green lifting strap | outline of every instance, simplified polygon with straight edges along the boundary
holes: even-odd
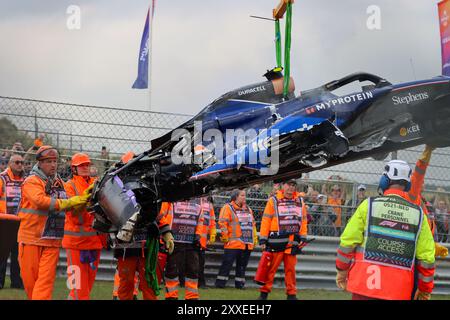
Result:
[[[290,58],[291,42],[291,38],[292,16],[292,3],[288,3],[287,8],[286,14],[286,18],[285,51],[285,57],[284,61],[285,65],[284,71],[285,69],[284,80],[284,88],[283,93],[285,98],[287,98],[289,92],[290,74]]]
[[[148,286],[153,289],[156,296],[160,295],[160,288],[158,282],[156,270],[158,261],[159,243],[158,238],[148,237],[146,244],[146,251],[147,251],[145,267],[145,276]]]
[[[275,32],[276,52],[276,59],[277,67],[280,68],[282,67],[282,50],[281,39],[280,22],[281,21],[277,20],[275,22]]]

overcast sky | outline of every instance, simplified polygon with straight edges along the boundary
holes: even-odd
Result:
[[[85,104],[149,110],[149,91],[130,89],[137,75],[137,61],[141,37],[147,10],[150,0],[82,0],[0,0],[0,95]],[[241,86],[262,81],[262,73],[275,66],[274,27],[272,22],[253,19],[249,15],[271,16],[271,11],[279,0],[157,0],[153,34],[152,110],[194,114],[222,93]],[[292,73],[298,90],[309,89],[356,71],[368,71],[382,76],[394,83],[437,76],[441,71],[441,62],[437,0],[298,0],[294,4],[292,50]],[[81,9],[81,30],[68,30],[66,26],[68,5],[78,5]],[[369,16],[366,11],[371,4],[381,8],[381,30],[370,30],[365,26]]]

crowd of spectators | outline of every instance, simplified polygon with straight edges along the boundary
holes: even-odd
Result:
[[[35,163],[35,153],[44,143],[45,135],[40,135],[34,142],[32,146],[26,150],[25,149],[21,142],[15,142],[12,147],[5,147],[0,149],[0,172],[3,172],[7,168],[10,157],[15,154],[19,154],[23,156],[24,160],[24,171],[27,176]],[[113,160],[110,159],[109,152],[104,145],[98,154],[90,155],[93,160],[93,164],[90,168],[91,176],[96,177],[101,176],[104,172],[111,164]],[[71,168],[71,160],[72,154],[67,154],[61,151],[61,156],[59,160],[58,169],[58,173],[63,180],[66,181],[70,179],[72,175]]]
[[[377,195],[376,187],[372,187],[369,191],[366,185],[347,181],[341,176],[333,175],[323,182],[310,183],[306,180],[299,180],[299,191],[302,195],[308,207],[309,234],[319,236],[330,236],[335,237],[340,236],[347,222],[360,203],[369,196]],[[435,240],[441,242],[450,242],[450,203],[446,191],[438,188],[435,193],[428,197],[428,209],[431,217],[435,219],[437,229]],[[34,164],[34,154],[39,147],[43,145],[45,137],[41,135],[34,141],[34,145],[26,150],[21,142],[15,142],[12,147],[1,149],[0,154],[0,172],[4,171],[7,167],[9,159],[13,154],[21,154],[24,158],[24,170],[28,175]],[[267,183],[263,184],[256,184],[247,189],[247,201],[254,211],[258,226],[268,198],[276,193],[280,188],[279,183]],[[91,156],[93,163],[91,167],[91,177],[100,177],[111,164],[111,160],[108,149],[104,145],[100,152]],[[71,154],[62,153],[58,169],[59,175],[65,180],[71,179]],[[215,204],[216,208],[222,205],[220,200]],[[218,199],[222,197],[220,193],[213,198]]]

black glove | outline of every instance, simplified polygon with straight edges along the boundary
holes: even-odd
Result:
[[[261,245],[267,245],[268,240],[266,239],[259,239],[259,245],[263,246]]]

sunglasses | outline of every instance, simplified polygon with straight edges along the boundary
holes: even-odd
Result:
[[[22,164],[23,166],[24,162],[25,161],[15,161],[13,162],[17,165]]]
[[[335,189],[331,190],[334,191],[341,192],[341,189]]]

